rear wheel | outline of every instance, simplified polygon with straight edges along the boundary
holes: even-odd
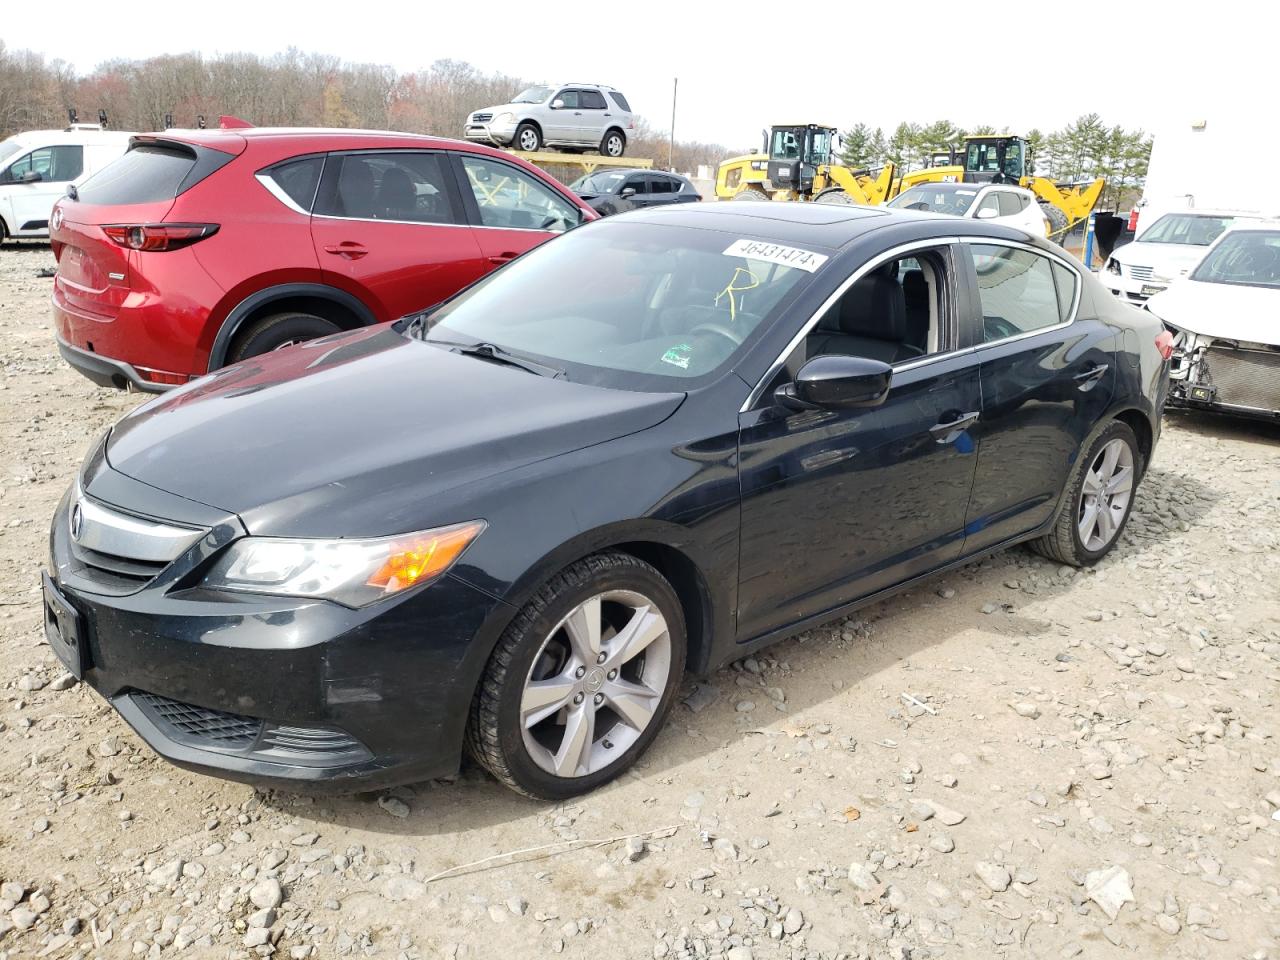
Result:
[[[298,312],[287,312],[267,316],[253,323],[237,337],[228,359],[230,363],[338,332],[340,328],[329,320],[310,314]]]
[[[1134,496],[1143,471],[1142,459],[1133,430],[1124,423],[1112,420],[1090,443],[1077,462],[1052,532],[1030,543],[1033,549],[1047,558],[1074,566],[1091,566],[1104,557],[1118,541],[1132,509]]]
[[[585,793],[615,778],[634,762],[658,734],[684,673],[686,638],[682,609],[672,587],[653,567],[627,554],[605,553],[582,559],[551,579],[520,611],[495,648],[473,701],[467,735],[469,750],[496,778],[514,790],[536,798],[558,800]]]
[[[539,150],[543,144],[543,138],[538,128],[532,123],[524,122],[518,126],[513,139],[516,147],[521,151],[532,152]]]
[[[1050,240],[1060,245],[1065,244],[1065,232],[1069,221],[1065,214],[1057,207],[1048,203],[1041,203],[1040,207],[1050,224]]]
[[[769,201],[770,198],[763,189],[753,186],[747,186],[739,190],[731,199],[737,201]]]
[[[615,129],[607,132],[602,140],[599,151],[602,155],[610,157],[621,157],[625,150],[625,138],[621,132]]]
[[[855,199],[841,187],[836,186],[826,188],[817,194],[814,198],[814,202],[831,204],[856,205]]]

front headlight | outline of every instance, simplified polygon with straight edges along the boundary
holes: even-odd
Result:
[[[514,114],[510,112],[504,112],[496,117],[496,122],[501,123],[507,123],[514,122],[515,118]]]
[[[1107,272],[1117,276],[1121,275],[1121,267],[1118,261],[1113,256],[1107,260],[1106,269]]]
[[[357,608],[441,576],[485,528],[485,521],[478,520],[415,533],[372,539],[292,539],[249,537],[234,542],[209,571],[201,585],[208,589],[333,600]]]
[[[766,161],[751,161],[751,167],[753,170],[762,171],[767,170],[768,165]]]

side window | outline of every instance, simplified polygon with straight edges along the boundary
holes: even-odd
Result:
[[[991,342],[1057,325],[1065,320],[1051,259],[1025,250],[997,245],[973,244],[968,246],[975,268],[984,324],[983,342]],[[1074,286],[1069,292],[1074,298]]]
[[[305,211],[311,212],[324,162],[322,157],[309,157],[280,164],[269,170],[266,174],[292,202]]]
[[[1000,215],[998,192],[993,191],[986,194],[974,212],[974,217]]]
[[[555,99],[563,100],[563,109],[577,109],[581,107],[580,92],[576,90],[568,89],[560,92]]]
[[[1079,281],[1077,275],[1067,267],[1055,262],[1052,266],[1059,304],[1060,317],[1064,322],[1070,318],[1071,309],[1075,299],[1077,285]]]
[[[998,198],[999,211],[1001,216],[1010,216],[1015,215],[1021,211],[1022,206],[1018,195],[1008,191],[1001,191],[997,194]]]
[[[609,97],[618,108],[626,112],[632,112],[627,100],[621,92],[615,91],[609,92]]]
[[[541,230],[560,233],[579,223],[581,218],[579,210],[536,178],[505,163],[471,155],[463,155],[461,159],[468,182],[478,205],[481,225],[489,227]]]
[[[628,179],[625,183],[623,189],[629,188],[635,191],[636,194],[645,194],[649,192],[649,185],[648,178],[643,176],[635,176]]]
[[[389,151],[380,153],[331,155],[314,209],[317,215],[373,220],[431,223],[460,223],[447,186],[443,155],[405,151]]]
[[[657,194],[669,194],[678,190],[678,185],[669,178],[661,176],[650,176],[651,192]]]
[[[607,105],[603,96],[600,92],[596,91],[585,90],[580,92],[579,97],[581,107],[585,109],[600,110],[606,109]]]
[[[1031,197],[1019,193],[1017,196],[1019,200],[1019,210],[1026,210],[1030,205],[1032,201]]]
[[[36,149],[16,161],[10,166],[5,179],[9,181],[18,181],[26,174],[33,171],[39,174],[42,181],[51,182],[71,181],[80,176],[83,171],[83,147],[79,145],[60,145]]]

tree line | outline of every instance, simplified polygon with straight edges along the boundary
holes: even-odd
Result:
[[[108,60],[81,77],[67,63],[24,50],[8,50],[0,39],[0,140],[23,130],[65,127],[69,110],[77,110],[81,122],[95,122],[101,109],[114,129],[140,131],[162,130],[168,116],[176,127],[195,127],[199,115],[214,127],[220,114],[237,116],[259,126],[311,126],[385,129],[460,138],[469,111],[505,102],[531,82],[500,72],[486,73],[463,61],[443,58],[416,72],[399,72],[387,65],[343,62],[339,57],[290,49],[271,56],[237,53],[207,57],[193,52],[139,60]],[[665,131],[652,129],[642,118],[629,137],[627,155],[652,158],[659,167],[670,165],[681,171],[694,171],[699,164],[716,164],[731,152],[719,144],[677,140],[671,151]]]
[[[1118,126],[1107,126],[1098,114],[1089,112],[1059,130],[1048,133],[1033,129],[1026,132],[1031,172],[1060,181],[1081,181],[1104,177],[1108,181],[1101,205],[1121,205],[1145,180],[1151,148],[1151,138],[1141,130],[1130,131]],[[928,167],[932,157],[955,147],[958,154],[965,135],[988,135],[1006,131],[987,125],[964,130],[949,121],[941,120],[930,123],[901,123],[889,134],[860,122],[842,132],[841,159],[851,167],[877,169],[890,160],[905,171]]]

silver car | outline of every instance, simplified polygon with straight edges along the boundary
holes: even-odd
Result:
[[[528,88],[517,95],[509,103],[477,110],[468,116],[465,128],[465,139],[526,151],[535,151],[547,146],[563,148],[592,148],[604,156],[619,157],[624,154],[628,137],[635,128],[635,119],[625,95],[614,88],[600,84],[570,83],[559,85],[541,85]]]

